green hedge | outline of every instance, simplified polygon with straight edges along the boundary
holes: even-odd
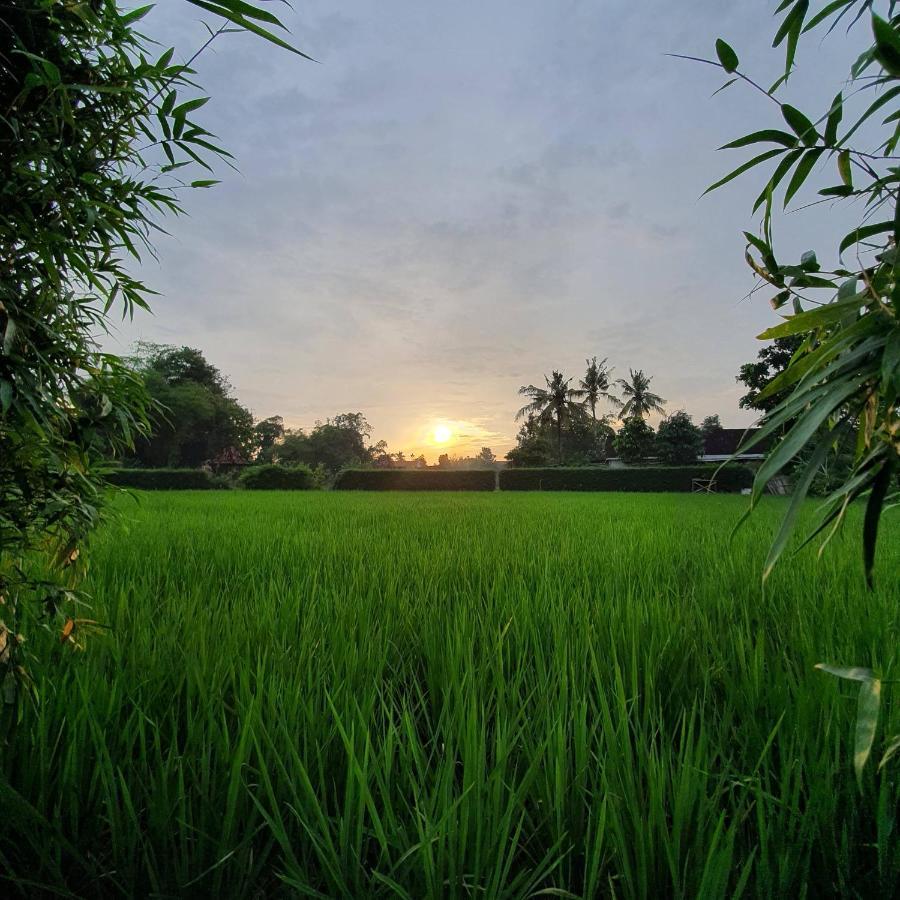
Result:
[[[614,491],[637,492],[691,492],[693,479],[711,479],[716,471],[716,466],[687,466],[683,467],[583,468],[566,468],[506,469],[500,472],[500,489],[510,491]],[[730,465],[722,469],[716,477],[716,491],[721,492],[737,492],[752,485],[754,471],[743,465]]]
[[[493,491],[495,487],[495,472],[491,470],[444,470],[372,469],[370,470],[344,470],[338,474],[333,488],[339,490],[411,491]]]
[[[147,490],[204,490],[220,488],[225,486],[208,471],[200,469],[140,469],[136,468],[115,470],[107,474],[106,479],[110,484],[125,488]]]
[[[252,490],[309,490],[315,486],[313,472],[306,465],[288,466],[269,464],[250,467],[244,470],[238,479],[238,483],[241,487]]]

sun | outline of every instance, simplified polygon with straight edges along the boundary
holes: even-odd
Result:
[[[450,428],[444,425],[439,425],[434,429],[433,436],[434,442],[437,444],[444,444],[448,442],[452,436],[452,433]]]

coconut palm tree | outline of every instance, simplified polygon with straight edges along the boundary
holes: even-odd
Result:
[[[559,371],[553,371],[550,379],[545,375],[546,389],[531,385],[523,386],[519,389],[519,394],[530,398],[531,402],[522,408],[516,415],[516,421],[532,416],[539,422],[552,424],[556,429],[558,463],[562,463],[562,431],[564,423],[581,413],[581,402],[585,391],[569,387],[573,378],[566,379]]]
[[[664,399],[648,390],[652,379],[641,370],[630,370],[630,380],[620,379],[616,382],[621,388],[625,401],[620,412],[620,419],[625,420],[632,417],[643,418],[653,412],[664,413]]]
[[[617,406],[621,405],[621,401],[608,391],[610,384],[610,377],[612,369],[606,366],[607,359],[598,362],[596,357],[586,360],[587,368],[585,376],[580,382],[580,386],[583,392],[585,405],[590,408],[592,419],[597,423],[596,407],[601,398]]]

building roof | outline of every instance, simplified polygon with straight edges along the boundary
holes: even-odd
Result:
[[[756,433],[760,429],[724,428],[712,432],[704,437],[704,456],[717,456],[728,457],[735,453],[740,445]],[[767,437],[758,444],[754,445],[749,452],[755,455],[765,454],[771,446],[772,442],[771,438]]]

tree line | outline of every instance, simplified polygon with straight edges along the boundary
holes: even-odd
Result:
[[[424,456],[409,457],[402,451],[390,452],[386,441],[372,441],[372,427],[361,412],[344,412],[317,423],[310,429],[288,428],[279,414],[258,420],[235,396],[228,378],[197,349],[141,342],[126,362],[151,401],[151,427],[135,438],[133,450],[125,457],[125,465],[170,468],[207,466],[218,470],[253,463],[305,465],[327,477],[347,467],[424,468],[429,464]],[[518,392],[530,401],[515,414],[520,425],[515,447],[506,454],[506,462],[515,467],[598,464],[613,456],[633,465],[654,459],[667,464],[692,464],[702,455],[705,436],[723,427],[717,415],[709,416],[697,426],[683,409],[666,416],[665,399],[650,389],[653,378],[640,369],[630,370],[628,377],[614,380],[606,359],[588,358],[584,375],[576,381],[554,370],[542,386],[525,385]],[[788,365],[792,351],[790,343],[778,342],[761,350],[757,361],[743,365],[737,378],[750,389],[739,403],[744,408],[765,408],[754,401],[761,388]],[[490,448],[484,447],[472,457],[440,454],[437,464],[440,469],[494,468],[499,462]],[[646,420],[653,412],[664,416],[656,431]]]
[[[718,415],[708,416],[698,427],[687,412],[681,410],[664,418],[656,432],[645,419],[652,413],[665,414],[665,400],[651,390],[652,377],[640,369],[629,369],[629,377],[614,380],[606,359],[586,359],[586,372],[577,382],[556,370],[544,378],[545,386],[525,385],[518,392],[530,401],[517,412],[516,421],[522,422],[517,437],[517,446],[506,455],[511,465],[523,467],[554,465],[599,463],[614,455],[629,463],[639,463],[654,458],[669,464],[691,464],[703,454],[704,436],[722,427]],[[616,413],[597,414],[601,403],[607,404]],[[617,432],[611,424],[618,419],[623,423]]]
[[[282,417],[276,415],[259,420],[235,397],[229,379],[197,349],[141,342],[127,362],[140,379],[153,407],[150,430],[136,439],[132,453],[125,460],[126,464],[148,467],[193,468],[204,466],[221,469],[253,462],[304,465],[332,474],[345,467],[375,464],[391,458],[385,441],[371,443],[372,428],[361,412],[346,412],[316,423],[309,431],[286,428]]]

